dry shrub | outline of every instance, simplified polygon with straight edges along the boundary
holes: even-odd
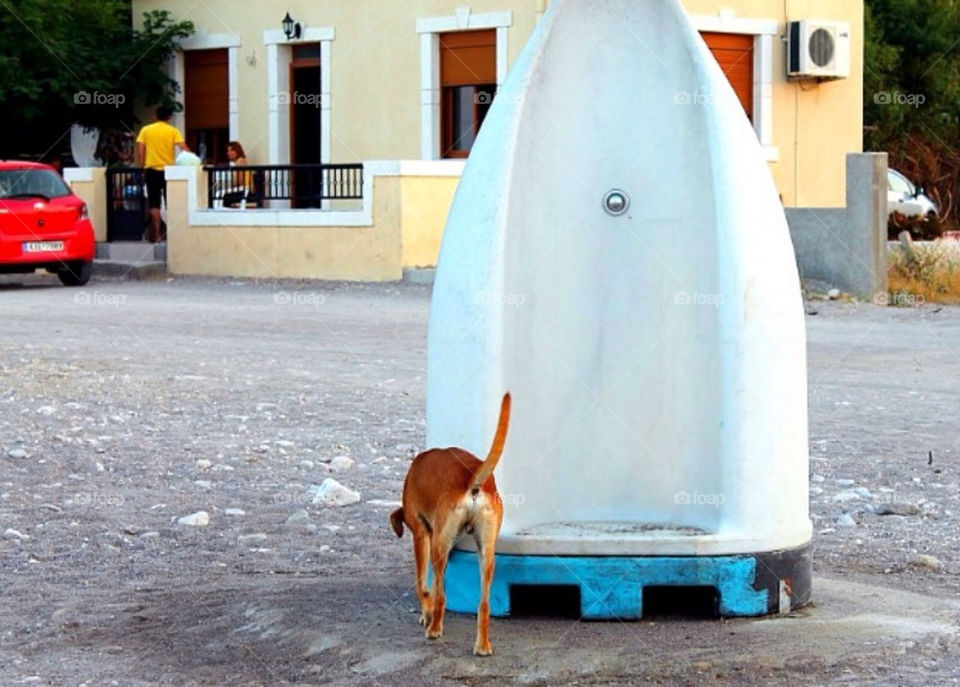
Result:
[[[891,304],[909,304],[913,302],[934,302],[954,304],[960,304],[960,243],[939,241],[925,244],[913,244],[913,259],[900,247],[895,248],[889,255],[888,279]],[[918,297],[914,299],[902,298],[906,295]]]

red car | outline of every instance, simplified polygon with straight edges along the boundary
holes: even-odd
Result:
[[[69,286],[82,286],[90,280],[95,252],[95,236],[85,203],[75,195],[52,166],[28,162],[0,160],[0,273],[29,273],[41,268],[57,274],[63,284]]]

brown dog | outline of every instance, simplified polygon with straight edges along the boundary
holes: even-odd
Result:
[[[417,591],[421,607],[420,624],[426,627],[426,638],[435,639],[442,636],[445,598],[443,589],[444,575],[449,553],[459,536],[464,533],[473,534],[481,561],[481,600],[478,608],[477,633],[474,654],[487,657],[493,653],[489,638],[489,593],[494,570],[494,550],[503,515],[503,506],[492,475],[503,451],[509,420],[511,400],[508,392],[503,398],[496,433],[485,462],[461,448],[431,449],[417,455],[412,462],[404,484],[402,506],[391,514],[390,522],[398,537],[402,537],[404,522],[413,534]],[[428,554],[433,565],[433,593],[427,590],[427,558]]]

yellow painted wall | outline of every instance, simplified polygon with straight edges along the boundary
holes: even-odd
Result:
[[[402,262],[404,267],[427,267],[436,265],[447,216],[460,178],[454,177],[419,177],[405,176],[401,178],[402,228]]]
[[[169,9],[175,18],[193,20],[200,32],[240,34],[241,42],[238,79],[239,137],[254,164],[267,162],[267,69],[263,30],[279,30],[285,11],[308,27],[333,27],[337,33],[331,48],[331,162],[352,162],[373,159],[419,159],[421,128],[420,36],[415,32],[417,18],[453,15],[456,7],[467,6],[475,13],[513,11],[513,23],[508,32],[508,62],[513,64],[546,4],[543,0],[465,0],[455,3],[443,0],[291,0],[283,4],[229,0],[133,0],[135,18],[150,9]],[[714,16],[729,9],[737,17],[776,20],[784,31],[787,19],[837,19],[852,23],[852,78],[802,86],[785,80],[785,45],[777,35],[774,39],[774,143],[779,149],[779,161],[769,163],[786,205],[841,206],[845,198],[845,154],[862,150],[862,26],[863,0],[682,0],[690,13]]]
[[[170,206],[168,216],[168,269],[171,273],[262,278],[298,278],[361,281],[389,281],[402,279],[401,258],[400,177],[377,177],[374,181],[373,209],[374,225],[367,227],[244,227],[194,226],[188,225],[187,198],[187,181],[168,179],[168,195]]]
[[[87,204],[88,212],[94,227],[96,241],[102,242],[107,240],[107,225],[106,216],[107,206],[105,168],[92,168],[92,181],[70,181],[71,188],[76,195]]]

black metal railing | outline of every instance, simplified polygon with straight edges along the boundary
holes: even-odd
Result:
[[[207,174],[208,208],[232,207],[263,208],[268,201],[290,201],[292,208],[321,208],[324,201],[363,200],[363,164],[303,164],[298,165],[264,165],[258,166],[204,167]]]
[[[143,241],[144,230],[148,220],[148,207],[143,168],[108,168],[105,173],[106,177],[107,211],[107,241]]]

